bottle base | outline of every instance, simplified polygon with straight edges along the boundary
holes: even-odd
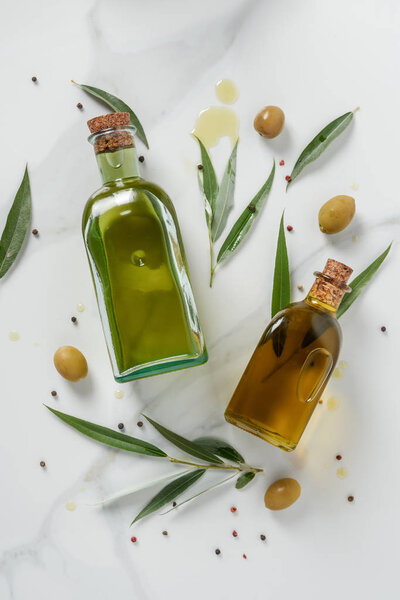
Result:
[[[250,433],[287,452],[295,451],[297,444],[283,437],[277,433],[251,420],[231,414],[227,410],[224,415],[226,421]]]
[[[183,369],[202,365],[208,361],[208,354],[205,349],[204,352],[199,356],[192,359],[186,359],[172,361],[161,363],[143,365],[134,367],[122,373],[114,373],[115,382],[122,383],[153,376],[169,372],[177,371]]]

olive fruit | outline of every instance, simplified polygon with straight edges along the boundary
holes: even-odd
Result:
[[[301,487],[297,480],[290,478],[283,478],[270,485],[265,494],[264,499],[266,508],[273,510],[280,510],[285,509],[292,505],[299,497],[301,493]]]
[[[355,213],[355,202],[354,198],[346,195],[338,195],[327,201],[321,208],[318,216],[320,229],[323,233],[330,234],[335,234],[345,229],[350,223]]]
[[[54,363],[55,367],[61,376],[62,375],[67,380],[75,382],[85,377],[88,372],[88,367],[87,362],[83,354],[76,348],[72,346],[62,346],[54,353]]]
[[[266,106],[257,114],[254,120],[254,128],[260,135],[269,139],[274,138],[280,134],[284,125],[285,117],[284,113],[278,106]]]

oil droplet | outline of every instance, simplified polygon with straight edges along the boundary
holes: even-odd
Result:
[[[346,369],[348,367],[348,363],[345,361],[340,361],[339,363],[339,367],[342,369]]]
[[[334,412],[338,407],[339,405],[339,401],[338,398],[334,397],[332,397],[328,399],[327,403],[328,411]]]
[[[86,309],[85,308],[84,304],[79,303],[77,306],[77,310],[78,312],[82,312]]]
[[[73,511],[76,509],[76,504],[72,501],[70,501],[66,503],[66,508],[67,510],[72,512]]]
[[[131,258],[132,263],[136,266],[141,267],[145,265],[146,263],[146,254],[144,250],[136,250],[136,251],[132,253]]]
[[[332,374],[332,377],[336,379],[342,379],[343,375],[343,371],[339,368],[335,368]]]
[[[337,469],[336,473],[338,478],[343,479],[347,477],[348,475],[348,471],[345,467],[341,467]]]
[[[9,334],[9,339],[12,341],[18,341],[20,339],[20,335],[19,332],[15,331],[11,331]]]
[[[355,183],[354,182],[351,186],[351,189],[355,191],[357,191],[359,187],[359,184]]]
[[[114,394],[117,399],[123,398],[124,394],[122,390],[116,390]]]
[[[211,147],[216,146],[220,139],[226,136],[230,138],[232,148],[235,144],[238,137],[238,133],[239,121],[237,115],[234,110],[226,107],[210,107],[200,112],[195,125],[192,134],[200,138],[207,150]]]
[[[355,243],[359,241],[359,237],[357,235],[353,235],[352,238],[352,242]]]
[[[236,85],[232,80],[226,79],[222,79],[216,83],[216,95],[218,99],[223,103],[227,104],[231,104],[235,103],[238,97],[238,89]]]

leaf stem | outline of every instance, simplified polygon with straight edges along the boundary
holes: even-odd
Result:
[[[211,232],[209,230],[209,237],[210,257],[210,279],[209,284],[210,288],[212,288],[213,278],[215,270],[215,267],[213,267],[213,244],[211,236]]]
[[[359,110],[360,110],[360,106],[356,107],[352,112],[353,114]]]
[[[211,469],[234,470],[238,472],[249,471],[256,473],[264,471],[262,469],[251,467],[246,464],[241,464],[238,466],[231,465],[227,463],[223,463],[222,465],[216,465],[212,464],[206,465],[192,462],[167,456],[168,460],[173,463],[175,463],[192,466],[198,468]]]

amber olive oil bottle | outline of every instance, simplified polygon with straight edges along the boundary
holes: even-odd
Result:
[[[323,272],[315,272],[317,278],[304,301],[294,303],[275,315],[262,336],[225,412],[225,417],[227,421],[287,451],[295,449],[337,362],[341,344],[341,330],[336,317],[336,311],[345,292],[350,288],[346,285],[353,269],[329,258]]]
[[[102,322],[115,379],[122,382],[201,364],[207,361],[207,354],[194,300],[182,241],[174,206],[165,192],[157,186],[144,180],[140,176],[134,141],[135,128],[131,127],[129,113],[114,113],[92,119],[87,123],[92,134],[88,139],[93,145],[104,185],[88,199],[83,216],[83,234],[97,297]]]

